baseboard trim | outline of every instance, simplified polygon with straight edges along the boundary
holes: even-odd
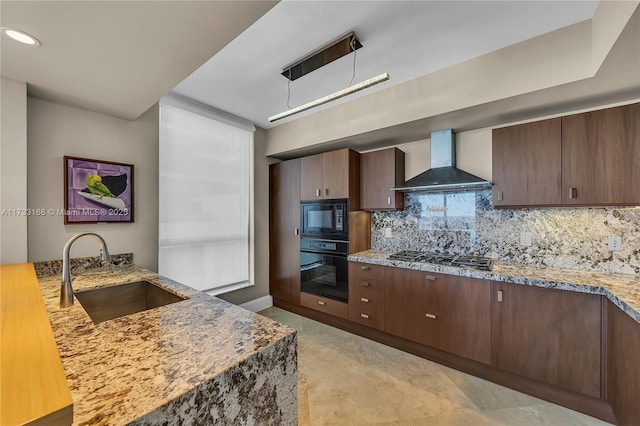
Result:
[[[244,303],[238,306],[254,312],[258,312],[273,306],[273,298],[270,294]]]

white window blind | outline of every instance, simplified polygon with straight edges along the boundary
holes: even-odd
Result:
[[[249,281],[249,215],[251,160],[253,133],[207,116],[171,105],[161,104],[159,147],[159,242],[158,273],[199,290],[234,288]]]

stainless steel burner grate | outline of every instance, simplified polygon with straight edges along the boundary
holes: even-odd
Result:
[[[421,262],[470,268],[484,270],[492,270],[493,266],[493,260],[489,258],[477,256],[458,255],[437,253],[433,252],[422,252],[418,251],[404,250],[389,256],[388,259],[393,260],[398,260],[416,262]]]

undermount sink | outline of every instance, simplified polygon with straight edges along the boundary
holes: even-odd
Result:
[[[95,324],[174,303],[187,299],[177,295],[147,281],[138,281],[129,283],[75,292],[75,296]]]

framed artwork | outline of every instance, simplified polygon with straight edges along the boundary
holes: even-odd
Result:
[[[64,156],[64,206],[65,210],[64,219],[64,224],[111,222],[134,222],[134,166],[130,164]]]

